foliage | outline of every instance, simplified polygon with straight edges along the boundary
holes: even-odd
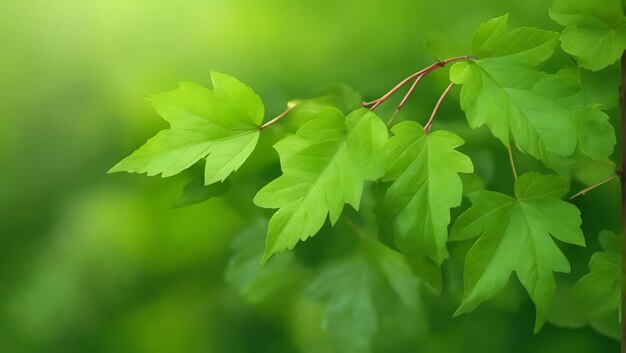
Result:
[[[270,218],[264,251],[258,240],[243,236],[237,243],[225,277],[245,295],[259,302],[280,294],[282,289],[299,287],[301,278],[310,282],[299,289],[322,307],[322,326],[339,352],[370,352],[383,328],[381,317],[390,312],[415,307],[423,295],[420,283],[440,290],[440,275],[455,241],[470,247],[465,256],[463,297],[455,315],[470,312],[484,301],[498,298],[514,272],[536,308],[534,332],[538,332],[554,310],[553,301],[558,285],[556,274],[572,271],[564,246],[554,241],[585,247],[580,211],[574,204],[562,200],[577,174],[600,162],[612,168],[613,176],[597,185],[613,180],[617,172],[611,159],[616,141],[614,129],[607,113],[616,103],[603,95],[614,83],[597,78],[626,50],[626,20],[617,1],[555,0],[549,15],[565,29],[560,33],[532,27],[508,29],[508,14],[482,23],[473,34],[471,55],[443,59],[410,76],[380,98],[353,110],[350,102],[360,95],[344,87],[324,92],[316,98],[290,101],[286,111],[264,124],[264,103],[250,88],[229,75],[211,71],[212,91],[194,83],[182,83],[176,90],[149,98],[156,110],[171,125],[110,170],[172,176],[205,159],[204,188],[195,181],[185,187],[175,206],[183,206],[226,193],[226,184],[214,184],[230,177],[252,154],[261,135],[292,115],[298,124],[296,133],[287,135],[273,145],[279,156],[281,174],[258,191],[253,203],[262,208],[277,209]],[[472,205],[458,216],[464,193],[463,175],[474,173],[475,166],[459,135],[443,129],[432,129],[436,114],[453,85],[461,85],[460,105],[472,130],[484,127],[507,149],[512,170],[514,195],[481,189],[467,195]],[[585,308],[586,320],[599,331],[617,320],[616,310],[619,305],[619,259],[615,235],[600,235],[604,251],[592,255],[589,265],[590,273],[582,276],[574,287],[575,302]],[[392,122],[423,77],[454,62],[449,73],[451,83],[441,96],[427,122]],[[414,82],[387,125],[374,111],[407,83]],[[575,58],[577,67],[563,66],[551,74],[540,68],[553,57],[560,38],[562,49]],[[323,244],[314,260],[300,259],[297,248],[319,240]],[[349,244],[349,252],[337,245],[346,228],[339,227],[340,219],[350,225],[358,240]],[[518,177],[515,158],[524,159],[529,170]]]

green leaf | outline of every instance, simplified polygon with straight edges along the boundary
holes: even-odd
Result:
[[[366,242],[360,251],[350,256],[327,264],[313,281],[307,290],[309,296],[323,305],[323,326],[329,334],[338,352],[370,353],[373,338],[378,332],[380,317],[392,311],[393,306],[399,306],[405,310],[416,306],[418,280],[414,277],[410,267],[403,256],[375,242]]]
[[[434,35],[430,32],[428,32],[424,38],[423,42],[422,43],[423,48],[434,57],[438,59],[440,58],[440,51],[438,47],[439,43],[443,42],[437,39],[433,39]]]
[[[458,173],[473,173],[473,166],[470,158],[454,149],[463,144],[463,140],[455,134],[445,131],[435,131],[425,135],[422,125],[407,121],[395,125],[392,129],[394,136],[390,138],[385,146],[385,159],[388,169],[382,181],[394,181],[385,193],[382,205],[383,225],[393,232],[397,246],[404,253],[412,255],[421,255],[431,258],[439,265],[447,256],[446,242],[448,235],[448,226],[450,222],[450,209],[459,206],[462,200],[462,183]]]
[[[340,352],[369,352],[372,338],[377,333],[378,319],[374,301],[370,292],[376,285],[372,276],[375,275],[364,258],[360,257],[353,257],[345,260],[333,263],[324,270],[312,283],[308,290],[308,294],[314,299],[324,304],[323,328],[330,334],[333,342]]]
[[[619,236],[609,231],[602,231],[599,236],[603,251],[597,252],[592,255],[589,264],[589,268],[590,272],[581,278],[574,287],[574,292],[582,309],[590,320],[596,321],[611,317],[617,322],[619,315],[618,309],[620,302],[621,291],[619,257]]]
[[[229,260],[225,273],[225,280],[236,287],[245,299],[253,303],[257,303],[277,297],[284,302],[286,293],[304,283],[308,279],[308,271],[296,261],[294,253],[290,252],[281,253],[274,257],[263,266],[261,264],[264,248],[264,233],[266,226],[266,222],[254,222],[251,226],[240,233],[234,240],[231,247],[234,253]]]
[[[617,106],[619,102],[620,72],[620,65],[617,63],[606,68],[600,71],[591,71],[579,68],[579,73],[580,81],[587,96],[593,101],[602,105],[602,109],[605,110],[611,109]]]
[[[549,11],[550,17],[558,23],[565,27],[560,38],[563,50],[575,57],[579,65],[584,68],[595,71],[605,68],[618,60],[626,48],[626,16],[622,13],[621,0],[555,0]]]
[[[292,100],[288,102],[288,106],[295,106],[293,110],[289,113],[289,118],[286,123],[287,127],[294,131],[307,122],[317,117],[321,112],[329,107],[333,107],[338,109],[345,114],[357,109],[361,106],[362,99],[360,93],[349,86],[344,84],[334,84],[318,92],[314,98]]]
[[[556,245],[552,237],[567,243],[584,246],[584,237],[580,228],[581,221],[579,210],[573,205],[559,199],[568,191],[568,183],[563,177],[534,173],[526,173],[518,178],[515,183],[515,198],[497,192],[479,191],[469,196],[473,206],[459,217],[451,229],[450,241],[460,241],[479,237],[467,253],[464,275],[464,296],[461,306],[456,310],[456,315],[471,311],[483,301],[491,298],[501,291],[507,282],[512,272],[515,272],[536,306],[535,333],[541,328],[550,309],[555,287],[554,272],[570,272],[570,266],[566,258]]]
[[[324,223],[328,213],[332,225],[337,221],[346,202],[358,210],[364,180],[375,180],[383,174],[382,157],[382,148],[388,137],[386,126],[374,113],[364,109],[355,110],[345,118],[338,109],[328,108],[320,113],[319,117],[303,125],[295,134],[284,139],[275,145],[280,157],[283,174],[260,190],[254,198],[255,204],[261,207],[279,209],[270,220],[264,261],[273,254],[284,249],[291,249],[300,240],[304,240],[317,233]]]
[[[553,101],[568,111],[570,118],[574,125],[578,142],[578,149],[583,153],[594,160],[606,160],[613,152],[616,141],[615,133],[608,116],[601,109],[602,105],[595,101],[595,97],[583,88],[579,72],[572,68],[565,68],[553,75],[546,75],[533,86],[532,90]]]
[[[241,166],[253,151],[259,138],[259,127],[264,117],[264,108],[261,99],[248,87],[230,76],[211,71],[213,90],[207,89],[195,83],[187,82],[180,83],[178,89],[149,97],[149,99],[159,114],[170,123],[171,128],[160,132],[132,154],[121,161],[111,169],[109,173],[123,171],[141,173],[146,173],[150,176],[160,174],[164,177],[174,175],[191,166],[202,158],[206,159],[204,184],[208,185],[224,180]]]
[[[463,85],[461,91],[461,107],[466,113],[469,124],[474,129],[486,124],[496,138],[509,147],[511,135],[518,148],[543,162],[547,166],[559,172],[567,172],[574,162],[569,157],[573,154],[577,146],[576,127],[569,110],[558,104],[541,92],[533,90],[534,85],[547,74],[536,70],[536,66],[550,57],[557,42],[558,33],[532,28],[518,28],[511,31],[507,30],[508,14],[491,20],[479,27],[474,34],[473,43],[474,54],[480,59],[457,63],[451,68],[450,79],[455,83]]]
[[[226,193],[230,188],[230,183],[228,179],[221,183],[217,183],[206,186],[201,178],[196,178],[186,184],[176,198],[172,206],[174,209],[202,202],[212,198],[220,196]]]

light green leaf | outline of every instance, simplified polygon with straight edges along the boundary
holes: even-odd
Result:
[[[473,166],[470,158],[454,149],[463,144],[463,140],[455,134],[445,131],[435,131],[425,135],[422,125],[407,121],[395,125],[392,129],[394,136],[390,138],[385,146],[385,160],[387,164],[387,171],[382,181],[393,181],[384,196],[382,207],[382,222],[394,235],[397,246],[403,252],[410,255],[422,255],[432,259],[439,265],[447,256],[446,244],[450,219],[450,209],[460,205],[462,198],[462,183],[458,173],[473,173]]]
[[[620,302],[621,291],[619,257],[619,236],[609,231],[602,231],[599,236],[603,251],[594,253],[591,258],[589,264],[589,268],[590,272],[581,278],[574,287],[574,291],[582,309],[589,319],[593,321],[603,320],[610,317],[617,322],[619,316],[618,309]]]
[[[563,50],[575,57],[579,65],[584,68],[595,71],[603,69],[618,60],[626,48],[626,16],[622,13],[621,0],[555,0],[549,11],[550,17],[558,23],[565,27],[560,39]]]
[[[382,155],[382,148],[387,139],[387,130],[385,125],[374,113],[364,109],[355,110],[345,118],[338,109],[328,108],[320,113],[319,117],[303,125],[295,134],[284,139],[275,145],[280,157],[283,175],[270,183],[258,192],[254,199],[256,205],[266,208],[279,208],[270,221],[266,247],[265,260],[275,253],[284,249],[291,249],[300,240],[304,240],[317,233],[324,223],[328,213],[332,225],[337,221],[346,202],[358,210],[364,180],[375,180],[383,174]]]
[[[289,114],[289,118],[286,123],[287,127],[295,130],[307,122],[315,118],[322,111],[330,107],[334,107],[346,114],[361,107],[361,94],[349,86],[344,84],[334,84],[318,92],[314,98],[300,99],[296,99],[288,102],[288,106],[294,106],[294,108]]]
[[[533,86],[547,74],[536,70],[536,66],[550,57],[557,42],[558,33],[532,28],[518,28],[511,31],[507,30],[508,14],[491,20],[480,26],[474,34],[473,42],[474,54],[480,58],[455,64],[450,70],[450,77],[453,82],[463,85],[461,91],[461,107],[466,113],[469,124],[473,129],[486,124],[496,138],[508,146],[512,137],[519,149],[542,161],[545,165],[559,172],[567,172],[574,162],[569,157],[573,154],[577,146],[576,127],[569,110],[558,104],[541,92],[533,90]]]
[[[263,119],[264,109],[262,101],[250,88],[230,76],[211,71],[213,90],[209,90],[195,83],[185,82],[179,84],[179,88],[169,92],[151,96],[149,99],[159,114],[170,123],[171,128],[160,132],[132,154],[121,161],[111,169],[109,173],[123,171],[141,173],[146,173],[150,176],[160,174],[164,177],[174,175],[191,166],[202,158],[206,159],[204,184],[208,185],[225,179],[242,165],[254,149],[259,137],[259,127]]]
[[[208,199],[220,196],[226,193],[230,188],[230,183],[228,179],[221,183],[217,183],[209,185],[204,185],[202,178],[197,178],[192,180],[184,186],[182,191],[178,194],[171,208],[178,208],[199,203],[208,200]]]
[[[306,290],[309,296],[323,305],[323,327],[329,334],[338,352],[346,352],[363,353],[371,351],[372,339],[378,333],[380,317],[392,312],[394,307],[399,307],[405,311],[416,306],[418,280],[414,277],[410,267],[402,255],[374,242],[368,242],[356,253],[348,257],[327,264]]]
[[[535,332],[541,328],[550,309],[555,287],[554,272],[570,272],[570,265],[551,237],[567,243],[584,246],[584,237],[580,228],[581,221],[579,210],[573,205],[559,199],[568,191],[568,184],[565,179],[554,175],[544,175],[537,173],[526,173],[518,178],[515,183],[515,198],[497,192],[479,191],[469,196],[473,206],[458,218],[451,231],[450,241],[459,241],[479,237],[467,253],[464,275],[464,295],[462,304],[456,311],[456,315],[471,311],[483,301],[491,298],[503,289],[513,271],[514,271],[536,306]]]

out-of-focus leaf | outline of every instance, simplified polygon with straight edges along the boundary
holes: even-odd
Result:
[[[621,276],[619,252],[619,236],[609,231],[605,230],[599,234],[599,238],[603,251],[597,252],[593,254],[589,262],[589,268],[590,272],[581,278],[574,287],[574,292],[578,301],[579,306],[592,323],[596,322],[600,325],[606,324],[607,326],[611,320],[618,324],[621,289]]]
[[[285,252],[276,255],[265,264],[261,265],[264,249],[265,222],[258,222],[242,232],[234,239],[232,246],[233,254],[228,263],[225,273],[225,280],[236,287],[246,299],[253,303],[261,302],[277,295],[284,296],[285,292],[299,288],[308,277],[308,272],[295,259],[294,252]]]
[[[380,317],[386,314],[395,304],[410,308],[416,306],[418,280],[414,276],[410,267],[402,255],[374,242],[366,242],[357,253],[327,264],[313,281],[307,291],[310,297],[323,304],[324,309],[323,326],[328,332],[339,352],[371,352],[372,339],[377,334]]]
[[[226,193],[230,188],[230,182],[228,179],[223,182],[209,185],[205,185],[202,178],[193,179],[184,186],[182,190],[177,196],[171,208],[178,208],[202,202],[214,197],[218,197]]]
[[[603,109],[606,110],[616,107],[619,102],[620,70],[620,65],[617,63],[599,71],[589,71],[579,67],[579,71],[580,80],[586,95],[592,98],[592,100],[601,104]]]
[[[595,71],[600,70],[614,63],[622,54],[626,46],[626,18],[622,10],[622,2],[618,0],[555,0],[549,11],[550,17],[558,23],[565,27],[560,38],[563,50],[575,57],[579,65],[587,69]]]

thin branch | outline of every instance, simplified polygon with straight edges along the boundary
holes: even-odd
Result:
[[[620,175],[617,173],[608,178],[588,187],[580,191],[569,198],[570,200],[582,195],[584,195],[588,192],[600,186],[609,182]]]
[[[440,107],[442,102],[449,92],[454,85],[454,83],[450,83],[440,97],[434,108],[428,121],[424,127],[424,131],[427,135],[431,127],[437,112],[438,111]]]
[[[259,127],[259,130],[262,130],[272,125],[277,122],[283,118],[297,106],[298,106],[298,104],[294,104],[289,107],[283,112],[271,120],[264,124]]]
[[[518,177],[514,160],[511,147],[512,146],[508,145],[507,148],[509,160],[514,178],[515,179],[519,178]]]
[[[417,77],[414,81],[414,82],[408,91],[405,95],[400,103],[397,107],[389,121],[388,120],[387,127],[388,127],[392,124],[396,116],[405,104],[409,97],[411,96],[420,80],[425,76],[423,74],[418,76]]]
[[[446,66],[447,64],[455,61],[475,59],[475,56],[459,56],[457,57],[449,58],[435,63],[409,76],[403,80],[383,96],[373,101],[367,102],[363,102],[362,105],[366,107],[371,105],[370,110],[374,110],[384,102],[391,96],[406,84],[412,80],[425,75],[439,68]]]

